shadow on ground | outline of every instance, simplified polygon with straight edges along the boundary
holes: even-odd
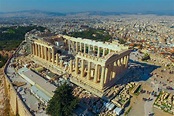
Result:
[[[90,96],[86,95],[89,97],[85,97],[84,95],[84,97],[80,99],[80,102],[76,109],[75,108],[74,113],[78,116],[95,116],[100,113],[104,112],[106,109],[103,104],[104,103],[103,100],[96,96]]]
[[[119,80],[117,81],[115,85],[121,85],[126,84],[132,82],[139,82],[148,80],[152,75],[152,72],[156,69],[161,67],[159,66],[153,65],[151,64],[143,63],[131,60],[130,59],[128,69],[124,76]],[[105,116],[107,111],[108,113],[108,109],[105,106],[104,104],[110,101],[109,99],[107,100],[103,100],[98,97],[95,96],[95,97],[89,93],[83,93],[83,98],[80,92],[79,96],[81,96],[80,102],[78,106],[75,111],[74,111],[77,116],[95,116],[101,113],[105,113]],[[125,106],[127,107],[129,103]],[[116,107],[115,105],[114,110]],[[111,112],[113,110],[112,108]],[[123,114],[123,111],[122,112]]]
[[[126,74],[118,81],[117,80],[116,84],[126,84],[130,82],[136,82],[145,81],[149,79],[152,75],[152,72],[156,69],[162,67],[160,66],[154,65],[146,63],[144,63],[136,61],[130,60],[129,63],[128,69]]]

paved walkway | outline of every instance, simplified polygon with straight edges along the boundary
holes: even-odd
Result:
[[[151,93],[148,98],[152,99],[152,101],[146,101],[144,105],[144,110],[145,116],[147,116],[152,113],[153,113],[153,104],[155,101],[156,97],[154,97]],[[151,81],[153,89],[153,91],[158,91],[159,84],[156,84],[152,81]]]

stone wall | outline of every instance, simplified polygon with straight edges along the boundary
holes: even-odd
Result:
[[[5,88],[7,93],[5,94],[8,94],[9,101],[10,105],[10,109],[13,114],[16,115],[18,114],[20,116],[32,116],[32,114],[31,114],[26,106],[22,101],[18,94],[14,88],[12,84],[8,78],[8,77],[5,76],[4,78]]]
[[[3,70],[4,76],[4,83],[5,91],[9,100],[10,108],[11,111],[10,112],[15,115],[24,116],[32,116],[32,114],[30,112],[28,107],[24,104],[19,95],[16,91],[7,75],[5,74],[7,74],[6,69],[7,71],[7,66],[8,66],[11,59],[16,53],[20,48],[19,46],[18,48],[14,54],[9,58],[4,68],[4,72]]]

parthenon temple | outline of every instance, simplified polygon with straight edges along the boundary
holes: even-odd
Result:
[[[103,42],[99,42],[92,40],[72,37],[64,35],[56,35],[58,36],[53,36],[49,39],[51,40],[45,39],[33,39],[31,45],[31,55],[35,58],[39,58],[41,62],[46,62],[51,64],[49,65],[53,65],[61,70],[66,72],[71,75],[70,78],[71,81],[80,86],[83,85],[83,87],[96,89],[98,91],[102,92],[114,84],[115,84],[118,79],[123,75],[126,70],[128,65],[129,57],[131,51],[129,50],[125,47],[118,44]]]

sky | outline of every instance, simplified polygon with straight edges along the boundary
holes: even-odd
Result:
[[[59,12],[74,12],[93,11],[97,11],[116,12],[134,12],[153,11],[169,11],[173,10],[174,12],[174,0],[0,0],[0,12],[11,12],[15,11],[32,10],[52,11]]]

